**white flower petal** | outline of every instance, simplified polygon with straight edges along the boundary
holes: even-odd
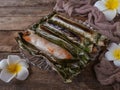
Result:
[[[106,0],[100,0],[104,3],[106,3]]]
[[[27,62],[24,61],[20,61],[19,64],[24,67],[27,68],[30,66],[28,65]]]
[[[120,60],[114,60],[113,62],[116,66],[120,67]]]
[[[116,49],[116,48],[120,48],[120,46],[115,43],[111,43],[109,47],[107,49],[110,51],[112,51]]]
[[[11,64],[16,63],[20,61],[20,57],[16,55],[9,55],[8,58],[8,62],[7,60],[8,64]]]
[[[114,19],[117,13],[117,11],[115,10],[107,10],[103,11],[103,12],[107,20],[110,21]]]
[[[120,15],[120,6],[117,10]]]
[[[106,8],[103,1],[98,1],[93,5],[96,7],[101,11],[108,9]]]
[[[4,81],[5,82],[9,82],[17,75],[15,74],[9,73],[7,70],[3,69],[0,74],[0,79]]]
[[[112,52],[109,52],[109,51],[105,53],[105,57],[106,57],[108,61],[111,61],[115,60],[115,59],[112,54]]]
[[[0,69],[2,69],[6,67],[8,65],[7,60],[8,59],[4,59],[0,61]]]
[[[27,69],[28,68],[22,67],[22,70],[18,73],[16,78],[19,80],[24,80],[28,77],[29,73]]]

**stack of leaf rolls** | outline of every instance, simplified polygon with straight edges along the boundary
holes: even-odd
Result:
[[[77,75],[87,66],[90,61],[95,59],[101,50],[102,50],[106,47],[106,43],[108,43],[108,40],[102,35],[93,30],[91,30],[85,26],[74,21],[66,18],[61,15],[56,13],[53,13],[43,18],[38,22],[33,25],[27,30],[23,32],[19,32],[18,37],[16,37],[16,39],[20,47],[21,48],[27,51],[32,55],[38,56],[41,55],[47,58],[51,64],[51,66],[61,75],[65,82],[71,82],[73,77]]]

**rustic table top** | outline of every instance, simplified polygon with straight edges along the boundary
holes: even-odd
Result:
[[[35,22],[42,17],[49,14],[52,10],[55,4],[55,0],[0,0],[0,60],[7,57],[7,55],[11,54],[11,55],[15,54],[19,55],[20,54],[19,51],[18,46],[14,38],[17,32],[25,30],[28,26]],[[73,82],[69,84],[65,84],[58,75],[58,74],[53,71],[49,71],[41,70],[38,68],[31,65],[30,68],[30,75],[27,80],[23,81],[19,81],[15,79],[11,82],[7,84],[0,80],[0,90],[112,90],[112,87],[110,86],[102,86],[96,79],[95,74],[93,70],[93,66],[91,66],[79,75],[78,76],[74,78]]]

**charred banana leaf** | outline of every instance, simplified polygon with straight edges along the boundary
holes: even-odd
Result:
[[[27,34],[26,33],[26,32],[19,33],[18,37],[16,39],[20,47],[25,50],[29,52],[30,54],[35,56],[38,57],[41,55],[44,57],[46,57],[46,60],[50,62],[52,66],[60,75],[64,80],[66,82],[71,82],[73,77],[77,75],[82,71],[83,71],[86,66],[88,65],[90,60],[94,60],[97,56],[106,46],[109,41],[102,35],[93,30],[91,30],[85,26],[81,24],[79,24],[56,13],[53,13],[43,18],[38,22],[28,29]]]

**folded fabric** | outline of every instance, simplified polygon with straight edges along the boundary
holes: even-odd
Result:
[[[103,85],[112,85],[114,88],[114,90],[120,90],[120,84],[119,86],[120,78],[120,68],[116,67],[112,62],[110,62],[103,57],[100,62],[101,63],[97,63],[99,64],[95,65],[94,69],[96,74],[96,76],[99,82]]]
[[[103,13],[100,11],[95,7],[92,5],[98,0],[57,0],[56,4],[54,8],[54,10],[59,11],[66,12],[68,15],[73,16],[71,15],[76,15],[76,14],[78,15],[87,17],[87,18],[86,22],[96,29],[102,34],[106,35],[107,37],[113,41],[117,42],[120,41],[120,33],[117,32],[120,32],[120,29],[117,28],[120,26],[120,23],[118,19],[119,17],[115,19],[116,20],[110,22],[106,20],[106,19]]]

